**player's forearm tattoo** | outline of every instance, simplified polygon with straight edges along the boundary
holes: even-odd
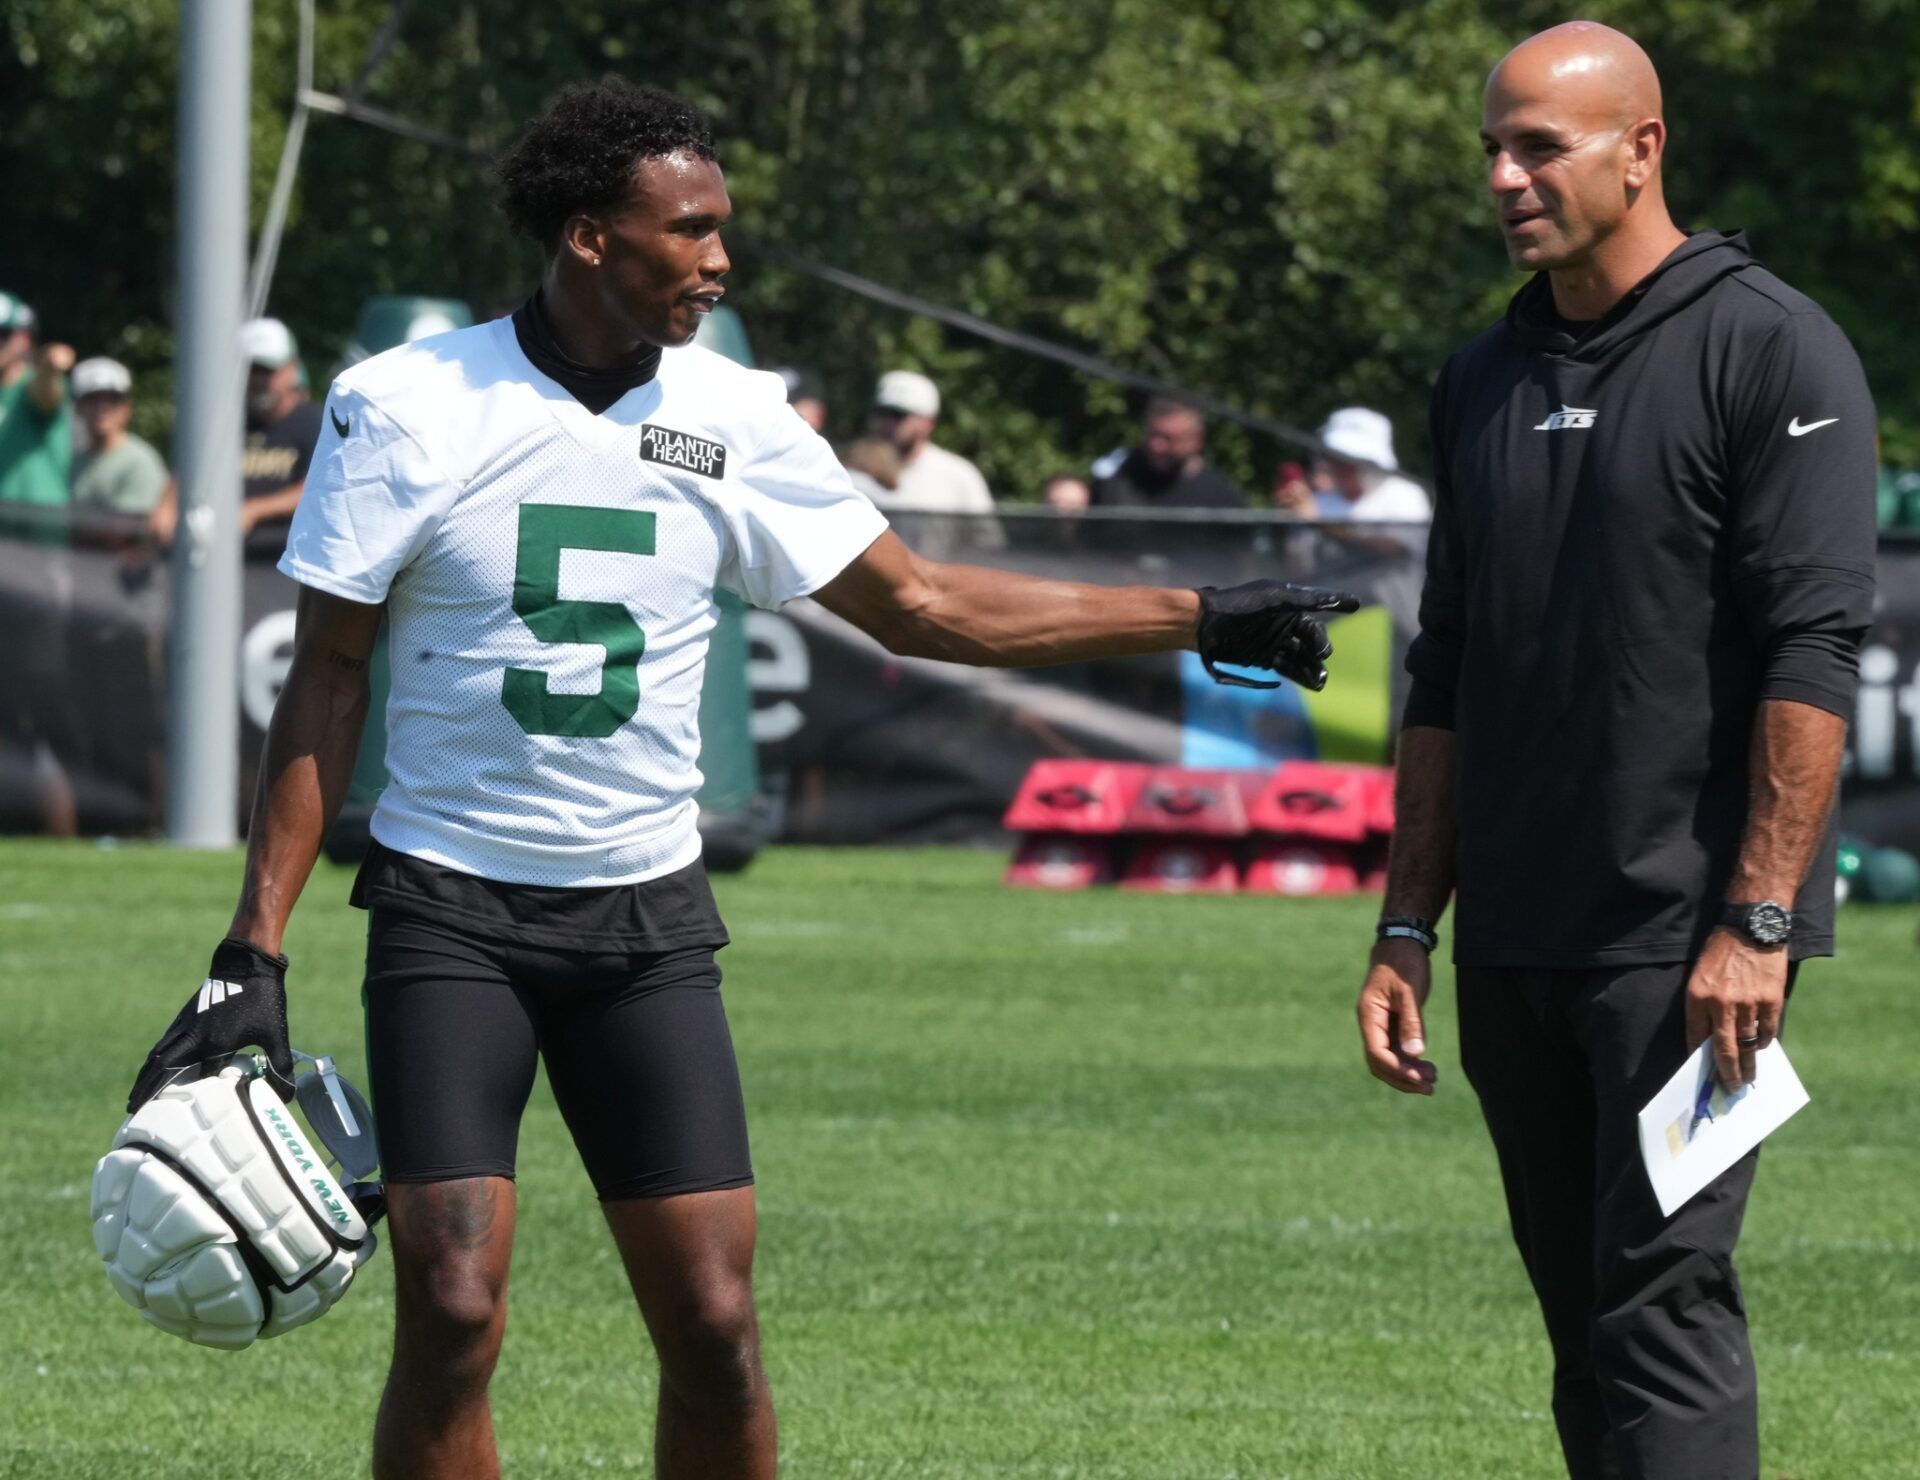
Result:
[[[423,1191],[422,1230],[435,1244],[446,1248],[473,1250],[486,1246],[492,1238],[498,1191],[495,1181],[489,1178],[472,1178],[429,1184]]]
[[[347,673],[357,673],[367,667],[367,660],[337,650],[329,651],[327,662],[333,667]]]

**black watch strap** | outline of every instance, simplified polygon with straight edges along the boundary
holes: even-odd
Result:
[[[1382,917],[1376,928],[1376,940],[1401,939],[1413,939],[1430,953],[1437,948],[1439,941],[1435,922],[1413,915],[1390,915]]]
[[[1790,907],[1773,900],[1763,900],[1755,902],[1737,902],[1724,904],[1718,924],[1739,931],[1755,944],[1765,949],[1784,945],[1791,939],[1793,916]]]

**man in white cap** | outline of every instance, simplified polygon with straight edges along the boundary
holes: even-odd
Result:
[[[1332,488],[1317,494],[1300,484],[1289,485],[1275,495],[1278,505],[1302,516],[1357,522],[1428,524],[1432,517],[1431,501],[1422,486],[1398,474],[1391,422],[1383,413],[1364,407],[1347,407],[1333,412],[1317,434],[1324,447]]]
[[[249,364],[246,411],[248,433],[243,459],[243,533],[269,523],[286,524],[298,504],[321,427],[321,410],[308,397],[293,335],[280,320],[261,317],[248,322],[242,330],[242,345]]]
[[[87,449],[75,459],[71,491],[76,510],[119,515],[148,516],[159,506],[168,484],[168,470],[159,452],[130,429],[132,376],[126,366],[108,357],[93,357],[78,364],[69,377],[76,414],[87,432]]]
[[[241,330],[241,349],[247,360],[246,415],[247,434],[242,461],[243,491],[241,526],[243,537],[264,526],[284,533],[302,494],[322,423],[321,410],[309,398],[295,340],[287,325],[272,317],[249,320]],[[152,519],[156,536],[164,543],[172,539],[178,511],[172,484]]]
[[[991,514],[995,506],[985,478],[971,461],[936,444],[931,438],[940,413],[940,397],[936,386],[927,376],[910,370],[893,370],[883,375],[878,383],[870,423],[875,434],[892,443],[901,455],[902,467],[898,483],[884,507],[891,511],[961,514]]]

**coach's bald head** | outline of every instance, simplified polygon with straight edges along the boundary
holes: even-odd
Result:
[[[1489,75],[1484,96],[1482,139],[1490,164],[1489,184],[1497,204],[1509,257],[1515,266],[1531,270],[1578,269],[1612,247],[1676,237],[1661,191],[1660,168],[1666,137],[1659,80],[1650,58],[1630,37],[1596,22],[1574,21],[1538,33],[1510,51]]]
[[[1536,34],[1511,50],[1491,72],[1488,82],[1489,95],[1499,88],[1511,96],[1538,96],[1549,92],[1570,109],[1614,127],[1626,127],[1644,118],[1660,119],[1662,110],[1660,82],[1650,58],[1630,36],[1596,22],[1572,21]]]

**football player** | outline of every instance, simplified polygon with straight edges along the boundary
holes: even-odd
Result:
[[[689,344],[722,295],[729,198],[705,119],[675,96],[610,81],[566,90],[500,161],[504,213],[547,254],[539,289],[511,318],[423,339],[343,371],[326,398],[323,433],[280,568],[301,586],[293,662],[269,729],[239,905],[209,974],[243,989],[204,1009],[189,1001],[135,1084],[136,1104],[181,1069],[256,1042],[287,1076],[282,934],[349,780],[369,701],[368,662],[383,618],[390,627],[389,773],[353,898],[371,914],[363,1001],[396,1278],[396,1337],[373,1442],[376,1476],[475,1478],[498,1472],[487,1395],[505,1324],[517,1129],[541,1058],[631,1281],[661,1365],[655,1452],[662,1477],[771,1477],[776,1436],[750,1285],[756,1212],[742,1099],[713,954],[727,942],[700,860],[696,718],[717,590],[772,608],[808,595],[897,653],[983,665],[1028,665],[1197,648],[1205,660],[1265,667],[1317,689],[1330,648],[1316,612],[1353,610],[1354,598],[1263,581],[1222,591],[1095,587],[925,561],[901,543],[786,399],[781,381]]]

